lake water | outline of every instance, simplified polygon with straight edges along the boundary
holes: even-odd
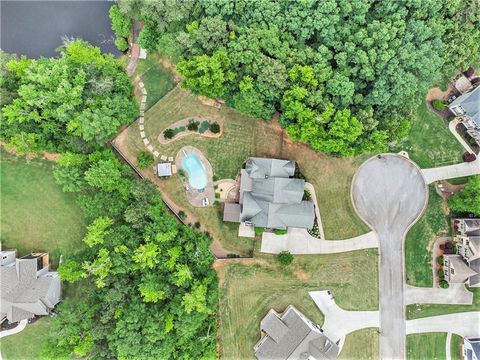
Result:
[[[25,55],[31,58],[59,56],[55,49],[62,44],[62,36],[81,38],[101,48],[103,52],[108,52],[117,56],[121,54],[116,48],[114,42],[114,35],[108,14],[108,10],[114,3],[110,1],[7,1],[1,0],[1,31],[0,46],[3,51],[20,55]]]

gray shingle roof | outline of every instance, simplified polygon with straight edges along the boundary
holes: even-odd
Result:
[[[480,86],[478,86],[473,90],[460,96],[451,103],[449,107],[454,107],[452,106],[460,105],[468,116],[476,123],[479,128],[480,126]]]
[[[255,179],[256,178],[275,177],[290,177],[294,175],[295,169],[295,162],[296,161],[253,157],[246,161],[246,170],[250,177]]]
[[[294,307],[290,305],[281,315],[271,310],[261,322],[261,329],[266,335],[258,342],[254,348],[256,357],[260,360],[299,359],[336,359],[339,350],[337,345],[328,339],[316,326]]]
[[[0,266],[1,294],[1,300],[0,302],[1,312],[6,314],[8,321],[12,323],[20,320],[29,318],[35,315],[47,315],[50,308],[53,308],[60,300],[61,283],[57,272],[48,272],[48,266],[38,269],[38,265],[37,258],[22,258]]]

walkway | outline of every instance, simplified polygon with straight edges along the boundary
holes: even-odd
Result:
[[[419,333],[442,332],[458,334],[463,337],[480,337],[480,312],[465,312],[461,313],[457,313],[423,318],[412,320],[408,320],[406,323],[406,333],[409,334]]]
[[[308,292],[312,299],[320,310],[324,315],[324,322],[322,329],[325,335],[333,341],[336,342],[350,333],[364,328],[379,327],[379,311],[348,311],[344,310],[337,305],[332,295],[327,291]]]
[[[452,333],[449,332],[447,335],[446,342],[445,346],[446,360],[451,360],[451,343]]]
[[[28,322],[29,321],[25,319],[20,321],[17,326],[11,329],[1,331],[0,334],[0,338],[16,334],[24,330]]]
[[[385,154],[371,158],[361,165],[354,177],[352,184],[352,198],[356,212],[378,234],[380,249],[379,280],[380,312],[380,358],[385,359],[404,359],[406,356],[404,280],[404,239],[408,230],[421,215],[427,203],[428,194],[426,185],[420,170],[413,162],[402,156],[394,154]]]
[[[439,180],[449,179],[480,174],[480,156],[475,161],[471,162],[466,162],[453,165],[426,169],[422,169],[423,176],[424,176],[427,183],[429,184]]]
[[[264,232],[262,236],[261,252],[276,254],[282,251],[288,251],[293,254],[328,254],[359,250],[378,247],[378,237],[374,231],[350,239],[342,240],[324,240],[311,236],[305,229],[297,228],[289,228],[287,234],[283,235],[277,235],[272,232]]]
[[[457,126],[460,122],[459,118],[456,118],[449,122],[449,129],[450,131],[454,136],[457,140],[464,148],[468,153],[474,153],[470,146],[468,145],[461,135],[457,132],[456,128]]]
[[[451,284],[448,289],[438,288],[429,288],[417,287],[406,285],[405,290],[405,305],[414,304],[460,304],[469,305],[473,304],[473,293],[467,290],[464,284]]]

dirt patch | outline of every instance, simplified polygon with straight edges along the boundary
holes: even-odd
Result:
[[[40,154],[35,153],[31,152],[33,153],[27,153],[23,155],[29,160],[36,158],[40,156],[45,160],[54,161],[61,157],[62,154],[56,153],[52,153],[44,152]],[[14,155],[18,155],[15,147],[13,146],[7,146],[6,142],[0,141],[0,145],[3,149],[6,152]]]
[[[450,89],[447,89],[447,91],[443,91],[439,88],[438,87],[434,87],[429,90],[426,96],[426,100],[430,102],[435,99],[439,99],[443,101],[446,101],[448,96],[450,92]]]
[[[221,287],[224,283],[226,272],[228,265],[233,264],[240,264],[246,266],[258,265],[266,267],[270,265],[263,259],[251,259],[234,258],[230,259],[218,259],[213,262],[212,267],[216,272],[219,280],[219,286]]]
[[[310,275],[306,273],[306,272],[302,270],[299,270],[295,272],[295,276],[301,281],[306,281],[310,279]]]
[[[169,70],[173,73],[175,82],[178,83],[184,80],[184,77],[178,72],[174,63],[169,59],[165,57],[163,57],[159,59],[158,62],[161,66]]]
[[[439,181],[435,188],[438,195],[442,197],[442,199],[446,201],[453,195],[463,189],[466,185],[467,184],[454,185],[445,180],[440,180],[442,181]]]

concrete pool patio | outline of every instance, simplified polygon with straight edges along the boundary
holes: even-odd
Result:
[[[198,158],[206,173],[207,177],[207,184],[204,190],[201,192],[189,185],[188,175],[185,173],[185,182],[183,178],[185,193],[189,203],[196,207],[204,207],[204,199],[207,198],[211,206],[215,200],[215,193],[213,181],[213,173],[212,166],[200,150],[192,146],[183,146],[178,152],[175,159],[175,163],[178,169],[183,169],[182,162],[185,157],[185,154],[189,155],[192,154]]]

